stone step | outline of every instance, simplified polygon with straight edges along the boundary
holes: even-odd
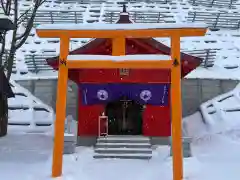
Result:
[[[105,137],[102,137],[98,138],[97,143],[150,143],[150,139],[148,137],[138,136],[135,137],[131,136],[109,136]]]
[[[126,154],[114,154],[116,153],[103,154],[95,153],[94,156],[95,159],[111,158],[124,159],[135,159],[144,160],[148,160],[152,158],[152,155],[150,154],[130,154],[132,153]]]
[[[105,138],[110,139],[117,139],[132,140],[149,140],[149,137],[144,136],[140,136],[126,135],[109,135],[104,137],[102,136],[97,139],[107,139]]]
[[[96,148],[95,151],[95,153],[104,154],[150,154],[151,156],[152,152],[152,149],[150,148]]]
[[[99,139],[101,140],[97,140],[97,144],[98,142],[101,143],[148,143],[151,141],[147,140],[131,140],[117,139]]]
[[[110,158],[129,159],[151,159],[152,155],[152,151],[151,147],[150,140],[148,137],[140,136],[109,136],[105,137],[99,137],[95,146],[94,153],[95,151],[94,158]]]
[[[151,146],[151,144],[149,143],[127,143],[123,142],[117,143],[101,143],[97,142],[97,145],[96,143],[95,148],[150,148]]]

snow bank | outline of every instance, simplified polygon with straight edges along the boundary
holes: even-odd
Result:
[[[206,134],[207,134],[207,128],[205,123],[200,112],[197,112],[193,114],[184,118],[183,119],[183,136],[185,136],[195,138],[200,137]]]
[[[240,85],[238,85],[235,89],[229,92],[216,97],[213,99],[204,103],[200,106],[203,116],[207,124],[211,126],[211,131],[215,131],[213,132],[218,133],[224,131],[235,128],[240,128]]]
[[[55,115],[53,109],[45,104],[40,100],[32,95],[29,91],[25,89],[13,81],[11,81],[12,88],[15,95],[15,97],[8,100],[9,106],[9,130],[16,131],[34,132],[38,132],[47,131],[51,129],[53,124]]]
[[[196,113],[183,119],[183,131],[184,135],[194,138],[195,140],[200,138],[207,139],[212,137],[210,136],[217,134],[221,134],[232,138],[239,139],[240,137],[240,83],[235,89],[227,93],[218,96],[206,102],[201,104],[200,109],[201,112]]]

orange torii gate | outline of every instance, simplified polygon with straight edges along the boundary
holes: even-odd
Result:
[[[89,24],[59,25],[42,25],[37,28],[37,33],[39,37],[46,38],[60,38],[60,56],[59,61],[58,84],[55,128],[52,171],[52,176],[55,177],[61,176],[62,172],[62,158],[64,142],[64,123],[66,115],[66,97],[67,91],[68,69],[95,68],[114,68],[161,69],[171,69],[171,107],[172,129],[172,141],[173,163],[173,180],[182,180],[183,176],[182,141],[182,113],[181,90],[180,37],[193,36],[204,36],[207,28],[205,24],[149,24],[143,23],[145,24]],[[125,44],[126,38],[146,38],[149,37],[171,37],[171,56],[154,55],[156,57],[144,55],[133,55],[125,56]],[[70,38],[112,38],[112,56],[80,55],[69,55],[69,43]]]

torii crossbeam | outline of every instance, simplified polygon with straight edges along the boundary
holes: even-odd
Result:
[[[182,113],[181,90],[181,72],[180,49],[180,37],[193,36],[204,36],[207,28],[205,24],[197,24],[193,23],[189,24],[124,24],[93,24],[78,24],[68,25],[64,24],[50,25],[42,25],[37,28],[37,33],[39,37],[46,38],[60,38],[60,56],[59,61],[58,84],[56,111],[55,132],[53,153],[52,176],[55,177],[61,176],[62,172],[62,158],[64,142],[64,123],[66,115],[66,97],[67,91],[68,69],[77,68],[81,69],[86,68],[111,68],[150,69],[154,68],[161,69],[171,69],[171,108],[172,130],[172,141],[173,163],[173,180],[182,180],[183,176],[182,141]],[[151,56],[141,55],[135,55],[125,56],[125,44],[126,38],[148,38],[151,37],[171,37],[171,55],[170,57],[159,55]],[[82,55],[69,55],[69,42],[70,38],[112,38],[112,56],[100,56]]]

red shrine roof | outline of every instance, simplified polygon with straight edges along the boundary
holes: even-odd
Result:
[[[157,54],[170,55],[171,49],[171,48],[152,38],[128,38],[130,39],[126,39],[126,54]],[[100,39],[95,39],[91,41],[83,46],[70,52],[70,54],[84,54],[107,55],[111,55],[111,40],[109,39],[104,39],[98,38]],[[186,76],[189,73],[196,68],[201,64],[202,60],[201,58],[192,56],[184,53],[181,53],[181,60],[182,77]],[[126,6],[124,6],[123,11],[120,15],[119,20],[115,23],[123,23],[121,24],[129,23],[133,23],[130,19],[129,15],[126,11]],[[55,69],[57,70],[58,68],[58,58],[60,57],[55,57],[47,59],[47,63]],[[78,77],[79,70],[73,69],[74,70],[69,70],[69,78],[74,81],[79,81],[74,77]]]

